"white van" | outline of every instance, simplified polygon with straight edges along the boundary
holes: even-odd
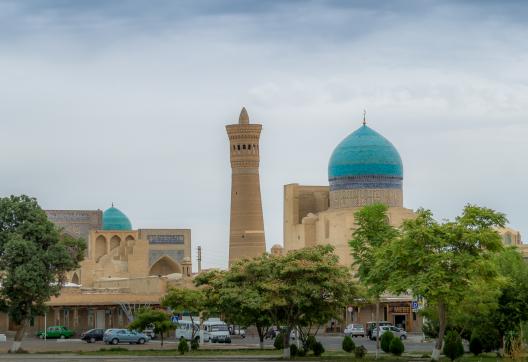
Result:
[[[175,337],[178,340],[182,338],[182,337],[189,341],[192,340],[193,328],[194,323],[194,337],[199,340],[200,336],[200,322],[199,318],[194,318],[193,323],[189,318],[185,318],[176,322]]]
[[[228,326],[225,322],[222,321],[218,318],[210,318],[203,323],[204,335],[204,341],[208,341],[214,343],[231,343],[231,339]]]

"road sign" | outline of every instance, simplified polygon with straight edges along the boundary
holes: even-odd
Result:
[[[414,301],[413,299],[411,306],[413,311],[416,311],[420,308],[419,307],[418,301]]]
[[[173,324],[177,324],[179,319],[178,316],[173,316],[172,315],[171,320]]]
[[[350,306],[347,308],[348,312],[353,312],[353,308],[354,307]]]

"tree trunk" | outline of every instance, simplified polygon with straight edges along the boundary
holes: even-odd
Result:
[[[16,353],[20,350],[21,344],[23,339],[28,325],[28,321],[24,320],[17,328],[13,343],[10,349],[11,354],[12,353]],[[43,332],[46,333],[46,331]]]
[[[431,359],[437,361],[440,359],[440,355],[442,350],[443,343],[443,339],[445,334],[446,324],[446,307],[444,302],[439,302],[438,306],[439,326],[439,332],[438,336],[432,355]]]
[[[283,340],[284,344],[283,349],[283,359],[289,359],[291,358],[290,353],[289,343],[290,337],[290,328],[286,328],[285,332],[284,333]]]
[[[163,332],[160,332],[161,346],[161,348],[163,348],[164,342]]]
[[[380,323],[379,318],[379,306],[380,308],[379,302],[379,298],[376,302],[376,358],[377,360],[380,348],[380,344],[379,331],[380,331],[379,324]]]
[[[257,330],[259,338],[259,347],[260,349],[264,349],[264,332],[262,327],[258,325],[256,325]]]

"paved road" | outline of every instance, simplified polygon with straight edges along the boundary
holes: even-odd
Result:
[[[79,351],[96,351],[102,348],[110,347],[101,342],[90,344],[83,342],[78,339],[62,340],[49,340],[45,341],[32,337],[28,337],[23,341],[22,348],[30,352]],[[232,344],[216,344],[208,343],[204,344],[203,349],[229,349],[252,348],[258,348],[258,338],[254,337],[248,337],[244,339],[234,339]],[[413,336],[411,335],[408,340],[404,341],[406,352],[427,351],[431,351],[434,343],[422,343],[419,336]],[[341,350],[342,336],[324,336],[322,335],[317,337],[323,344],[326,350]],[[131,350],[156,349],[161,348],[160,341],[156,339],[144,345],[133,345],[125,344],[120,346]],[[365,338],[353,338],[356,345],[364,345],[368,351],[374,352],[376,349],[376,343]],[[165,341],[165,349],[176,349],[178,341],[171,339]],[[0,352],[7,352],[12,342],[12,338],[8,337],[8,343],[0,343]],[[272,348],[273,340],[266,340],[265,343],[266,348]]]

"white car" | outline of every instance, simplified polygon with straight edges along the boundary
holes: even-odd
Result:
[[[384,333],[388,331],[392,332],[394,336],[399,338],[403,340],[407,339],[407,332],[404,330],[400,328],[391,325],[387,325],[385,326],[380,326],[380,336],[384,334]],[[377,336],[377,331],[375,328],[372,333],[372,339],[375,340]]]
[[[365,330],[362,324],[350,324],[345,328],[344,332],[345,336],[358,337],[360,336],[363,337],[365,336]]]

